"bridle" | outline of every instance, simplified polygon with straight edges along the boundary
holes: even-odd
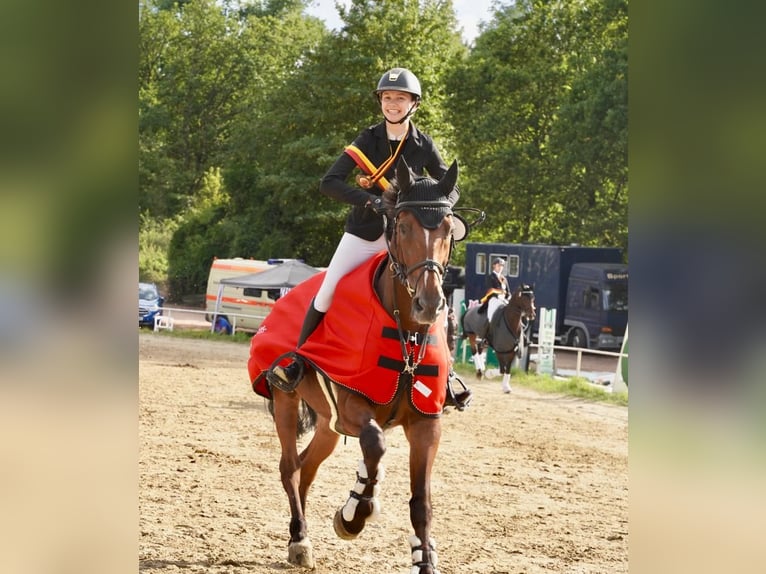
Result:
[[[386,244],[392,273],[405,287],[410,297],[414,296],[415,290],[409,282],[409,275],[423,267],[423,271],[418,277],[416,285],[427,271],[437,273],[437,279],[442,282],[454,245],[454,238],[450,244],[450,250],[445,265],[433,259],[428,258],[408,267],[399,261],[391,249],[391,244],[387,233],[386,235]],[[403,201],[395,205],[394,218],[392,229],[392,238],[396,233],[396,220],[401,212],[406,208],[429,207],[437,208],[448,207],[452,216],[452,203],[446,200],[438,201]],[[388,223],[384,214],[384,230]]]
[[[520,316],[520,320],[523,328],[524,319],[530,317],[530,311],[518,301],[524,296],[528,296],[531,302],[534,298],[534,291],[531,289],[525,289],[518,291],[519,298],[515,302],[515,307],[519,310]],[[510,302],[509,300],[509,305],[514,299],[513,295]]]
[[[405,208],[434,207],[448,207],[452,215],[452,204],[446,200],[436,201],[403,201],[395,205],[391,233],[385,233],[389,264],[392,274],[393,281],[399,280],[404,286],[410,298],[414,298],[415,290],[409,281],[409,275],[422,268],[423,270],[416,280],[416,284],[429,272],[435,273],[440,285],[443,281],[447,265],[451,257],[454,241],[453,237],[450,246],[450,250],[445,264],[430,258],[425,259],[408,267],[399,260],[391,248],[392,239],[399,250],[399,243],[395,239],[397,218]],[[411,385],[418,367],[425,357],[428,341],[430,326],[424,326],[422,332],[405,331],[402,324],[401,315],[397,298],[397,289],[392,289],[393,305],[392,313],[396,323],[403,364],[401,373],[409,383],[399,387],[394,400],[394,405],[384,426],[388,426],[396,417],[404,389]],[[388,231],[388,217],[384,214],[384,230]]]
[[[513,326],[509,324],[508,319],[503,311],[502,314],[502,321],[506,328],[508,333],[513,340],[513,348],[507,350],[495,349],[495,353],[512,353],[516,351],[523,332],[525,327],[524,319],[529,316],[528,310],[519,303],[518,299],[526,295],[532,300],[534,297],[534,291],[531,289],[525,289],[514,293],[507,305],[509,306],[513,303],[513,308],[517,309],[519,313],[519,323],[518,334],[515,333]],[[518,292],[519,298],[515,299]],[[501,309],[496,312],[500,313]]]

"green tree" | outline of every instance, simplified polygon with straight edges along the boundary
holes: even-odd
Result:
[[[177,222],[171,219],[163,220],[149,217],[145,212],[140,217],[139,240],[139,280],[161,284],[163,293],[167,291],[166,287],[168,267],[168,250],[174,233],[177,227]]]
[[[558,224],[566,235],[581,242],[620,246],[627,252],[628,121],[627,104],[627,0],[590,3],[586,23],[578,28],[577,44],[580,48],[569,60],[577,74],[560,106],[559,119],[551,136],[551,149],[556,154],[565,192],[560,197],[563,213],[572,215],[560,219]]]
[[[380,121],[380,113],[372,92],[381,74],[390,67],[401,66],[412,69],[420,79],[424,92],[424,101],[413,120],[436,139],[447,160],[452,154],[452,127],[445,121],[443,74],[465,51],[458,34],[451,2],[404,0],[381,2],[354,0],[348,8],[339,7],[344,26],[338,33],[330,35],[307,56],[263,106],[253,110],[251,121],[244,123],[250,153],[240,157],[235,169],[242,175],[240,181],[248,183],[231,189],[233,202],[238,208],[237,249],[257,257],[284,256],[299,257],[314,265],[327,265],[342,231],[348,206],[326,198],[318,192],[319,180],[345,146],[353,140],[362,128]]]
[[[183,3],[153,2],[146,0],[140,8],[139,114],[139,211],[157,220],[173,220],[177,226],[177,235],[169,245],[168,268],[174,291],[199,288],[200,269],[209,266],[212,255],[227,256],[233,245],[227,240],[234,229],[220,230],[227,225],[223,220],[232,205],[228,200],[211,212],[215,218],[202,218],[185,213],[189,205],[197,204],[210,184],[206,178],[222,166],[233,164],[238,152],[240,123],[249,121],[250,110],[260,108],[283,78],[294,71],[304,52],[311,49],[327,31],[317,19],[301,16],[305,2],[285,0],[249,3],[192,0]],[[207,258],[194,263],[184,251]],[[226,194],[226,183],[221,177],[219,185]]]
[[[208,272],[213,258],[224,249],[232,241],[232,229],[222,221],[229,204],[229,198],[224,189],[220,169],[212,167],[204,176],[198,193],[190,199],[183,218],[179,218],[178,226],[174,233],[168,249],[168,273],[170,298],[177,299],[186,294],[197,294],[205,291]]]
[[[550,0],[521,0],[508,7],[499,9],[477,40],[469,57],[450,76],[448,84],[452,92],[449,115],[456,128],[458,152],[465,168],[464,184],[469,190],[466,200],[488,211],[488,222],[477,230],[476,238],[493,241],[600,244],[621,245],[627,227],[625,187],[619,176],[627,169],[624,154],[619,153],[628,127],[624,110],[626,83],[619,47],[626,39],[622,0],[614,0],[602,5],[594,0],[565,2]],[[584,166],[597,155],[601,164],[585,171]],[[585,108],[594,110],[585,120],[582,113]],[[609,122],[599,122],[598,117],[610,117]]]
[[[251,80],[255,63],[246,50],[247,44],[239,40],[242,26],[235,16],[227,16],[215,0],[193,0],[166,10],[159,10],[147,3],[141,11],[141,33],[139,105],[140,121],[139,127],[141,174],[139,200],[142,209],[148,209],[162,216],[171,216],[184,205],[183,198],[193,195],[207,169],[221,163],[221,153],[231,126],[239,111],[239,98]]]

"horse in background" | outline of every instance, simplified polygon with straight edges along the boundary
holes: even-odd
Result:
[[[379,496],[384,473],[381,460],[386,451],[385,430],[401,425],[410,447],[410,517],[414,532],[409,538],[412,574],[439,574],[435,543],[431,535],[431,473],[441,436],[441,415],[446,395],[449,360],[445,330],[447,306],[441,284],[456,241],[463,239],[468,230],[447,199],[457,182],[458,168],[455,161],[441,180],[414,176],[402,158],[397,164],[395,180],[383,196],[387,211],[387,253],[369,274],[376,295],[370,299],[386,319],[382,331],[368,334],[369,324],[345,324],[345,329],[355,329],[357,340],[375,336],[390,338],[399,357],[396,361],[381,355],[372,373],[381,373],[380,363],[385,359],[395,385],[388,402],[375,402],[328,377],[317,359],[306,358],[301,380],[294,388],[282,388],[269,384],[272,411],[281,445],[280,476],[290,507],[288,562],[313,570],[315,563],[305,515],[308,491],[322,462],[332,453],[342,435],[358,437],[362,455],[350,496],[335,514],[333,523],[336,534],[343,539],[354,539],[379,512]],[[258,357],[260,331],[252,339],[250,368],[253,387],[264,382],[266,369],[259,373],[252,368],[253,358],[270,361],[270,357]],[[306,422],[316,430],[308,445],[299,454],[296,440],[302,430],[299,423]],[[322,325],[298,352],[309,353],[313,337],[328,335],[331,308]],[[286,307],[300,286],[276,303],[274,312]],[[434,352],[444,353],[445,362],[432,361]],[[432,410],[422,409],[423,400],[430,395]],[[372,386],[388,384],[372,375]],[[353,357],[341,356],[347,367]],[[302,418],[307,407],[311,416]],[[303,317],[302,308],[293,312]]]
[[[521,348],[524,342],[523,333],[525,326],[536,318],[533,288],[526,284],[521,284],[513,292],[508,302],[497,309],[490,321],[485,313],[479,313],[480,306],[468,308],[462,318],[463,336],[468,339],[470,346],[478,380],[483,378],[486,367],[486,350],[489,346],[494,350],[498,360],[500,372],[503,376],[501,388],[506,393],[511,393],[510,380],[511,365],[515,356],[519,356]]]

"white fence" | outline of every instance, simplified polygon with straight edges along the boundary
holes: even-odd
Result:
[[[572,347],[560,345],[553,345],[554,361],[553,370],[555,375],[560,376],[573,376],[585,378],[590,380],[593,375],[593,371],[583,371],[583,355],[586,354],[610,357],[617,359],[617,367],[613,370],[603,371],[605,377],[607,372],[613,379],[609,385],[613,392],[617,390],[627,390],[620,373],[621,367],[621,360],[626,360],[629,353],[620,351],[608,351],[578,347]],[[576,354],[575,361],[575,366],[573,370],[567,369],[561,369],[556,363],[556,359],[555,355],[556,351],[571,353]],[[469,352],[468,345],[464,343],[462,346],[462,358],[456,356],[456,359],[463,363],[469,362],[467,355]],[[532,355],[532,349],[539,349],[539,343],[530,343],[525,352]],[[494,376],[495,369],[488,368],[485,372],[488,376]],[[515,359],[513,364],[517,366],[521,364],[521,360]]]
[[[573,347],[554,345],[553,348],[554,351],[559,350],[569,352],[576,352],[576,364],[575,368],[576,376],[580,376],[582,368],[582,357],[583,353],[613,357],[618,359],[621,357],[627,357],[626,353],[611,351],[607,351],[577,347]],[[535,343],[529,345],[530,349],[539,347],[539,345]]]
[[[205,310],[170,307],[166,306],[162,308],[162,315],[155,318],[155,331],[165,328],[171,330],[175,327],[196,328],[203,328],[208,329],[213,333],[215,324],[206,319],[206,316],[211,316],[214,314]],[[219,312],[218,316],[226,316],[231,323],[233,336],[237,331],[237,319],[241,318],[256,319],[262,321],[267,315],[261,315],[241,314],[225,312]],[[194,318],[189,318],[190,314]]]
[[[155,318],[154,330],[167,329],[172,331],[175,327],[196,328],[205,328],[213,332],[215,326],[204,317],[212,314],[205,310],[168,307],[163,307],[163,315]],[[584,353],[612,357],[618,359],[618,366],[615,375],[615,382],[619,383],[622,378],[618,373],[620,369],[619,361],[628,359],[628,353],[620,351],[607,351],[577,347],[554,345],[552,350],[576,353],[576,359],[574,375],[578,377],[583,376],[582,361]],[[237,317],[244,317],[262,320],[267,316],[229,313],[218,313],[224,315],[231,321],[233,336],[237,331]],[[467,362],[467,344],[464,344],[462,350],[462,363]],[[538,343],[530,343],[526,352],[539,348]],[[199,316],[199,319],[189,319],[188,315]]]

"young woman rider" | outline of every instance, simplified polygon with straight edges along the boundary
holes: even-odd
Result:
[[[448,169],[432,139],[414,126],[410,119],[421,103],[421,87],[418,78],[406,68],[393,68],[382,75],[374,92],[384,117],[383,121],[363,130],[335,161],[321,181],[320,191],[328,196],[352,205],[346,220],[344,232],[328,267],[323,281],[306,313],[297,344],[298,348],[306,341],[320,323],[331,304],[336,286],[342,277],[377,253],[386,248],[381,194],[394,174],[395,163],[402,155],[415,175],[427,175],[439,181]],[[295,384],[302,370],[297,358],[285,367],[277,366],[268,374],[269,379],[278,378],[281,384]],[[449,198],[453,205],[458,201],[459,191],[456,186]],[[354,185],[348,184],[349,176],[358,167],[361,173],[356,176]]]

